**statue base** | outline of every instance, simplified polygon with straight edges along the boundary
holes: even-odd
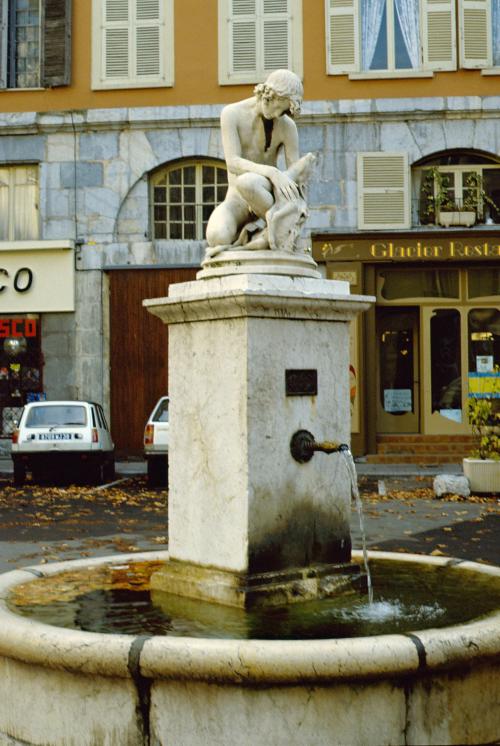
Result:
[[[304,252],[290,252],[270,250],[225,250],[213,257],[206,259],[202,264],[202,268],[197,274],[197,279],[207,279],[229,275],[244,274],[255,274],[278,275],[315,278],[322,278],[316,263],[309,254]]]

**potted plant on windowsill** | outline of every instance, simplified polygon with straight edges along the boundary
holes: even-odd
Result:
[[[495,406],[496,397],[500,396],[500,373],[497,367],[488,379],[492,382],[490,396],[486,395],[470,398],[468,408],[469,420],[473,433],[477,439],[477,448],[472,452],[470,457],[463,459],[463,468],[464,474],[469,480],[471,492],[484,493],[500,492],[500,411]]]
[[[482,217],[485,205],[490,205],[494,210],[498,210],[497,206],[485,191],[483,187],[482,174],[475,172],[471,172],[466,175],[463,185],[463,199],[459,202],[451,196],[453,192],[448,176],[444,174],[436,167],[430,167],[426,172],[422,186],[423,204],[421,208],[421,222],[426,223],[433,222],[444,227],[458,226],[471,227]]]

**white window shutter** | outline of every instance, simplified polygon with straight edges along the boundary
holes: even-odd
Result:
[[[230,14],[228,19],[230,34],[230,75],[239,75],[244,74],[257,75],[257,0],[230,0]]]
[[[455,0],[422,0],[422,32],[424,67],[429,70],[455,70],[457,66],[456,41],[456,25]]]
[[[460,63],[462,68],[484,68],[492,66],[492,15],[491,0],[460,0]]]
[[[409,176],[409,166],[407,153],[364,152],[358,154],[357,164],[358,182],[358,228],[363,229],[409,228],[411,224]]]
[[[166,86],[173,84],[173,0],[93,0],[93,88],[98,89]]]
[[[327,74],[344,74],[359,71],[359,58],[360,54],[358,0],[325,0],[327,40]]]
[[[161,33],[161,24],[160,0],[136,0],[135,39],[135,76],[139,79],[157,79],[162,76]]]
[[[263,81],[271,71],[280,68],[292,69],[297,75],[302,76],[302,0],[218,0],[219,26],[219,83],[224,84],[236,84],[255,83]]]
[[[262,31],[263,63],[263,72],[267,73],[277,69],[291,67],[290,60],[290,20],[288,4],[288,0],[263,0]]]
[[[125,80],[130,77],[130,51],[129,28],[129,0],[104,0],[103,7],[103,78],[108,81],[120,79]]]
[[[7,87],[7,80],[8,38],[8,2],[0,2],[0,89]]]

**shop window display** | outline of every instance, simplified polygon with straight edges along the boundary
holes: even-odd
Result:
[[[40,322],[39,318],[25,316],[0,316],[0,437],[9,437],[14,427],[14,421],[18,419],[22,408],[26,402],[43,398],[42,363],[40,344]]]

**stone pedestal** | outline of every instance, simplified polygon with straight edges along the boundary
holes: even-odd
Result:
[[[309,430],[317,441],[349,442],[350,428],[348,376],[349,322],[359,311],[367,309],[372,299],[349,295],[348,283],[298,277],[238,274],[170,286],[170,297],[144,301],[146,308],[169,325],[170,450],[169,455],[169,547],[171,560],[153,583],[168,591],[240,606],[258,602],[258,598],[297,600],[322,594],[327,585],[340,583],[350,558],[350,482],[343,455],[317,453],[308,463],[297,463],[290,454],[290,441],[296,430]],[[305,375],[305,391],[300,390]]]

